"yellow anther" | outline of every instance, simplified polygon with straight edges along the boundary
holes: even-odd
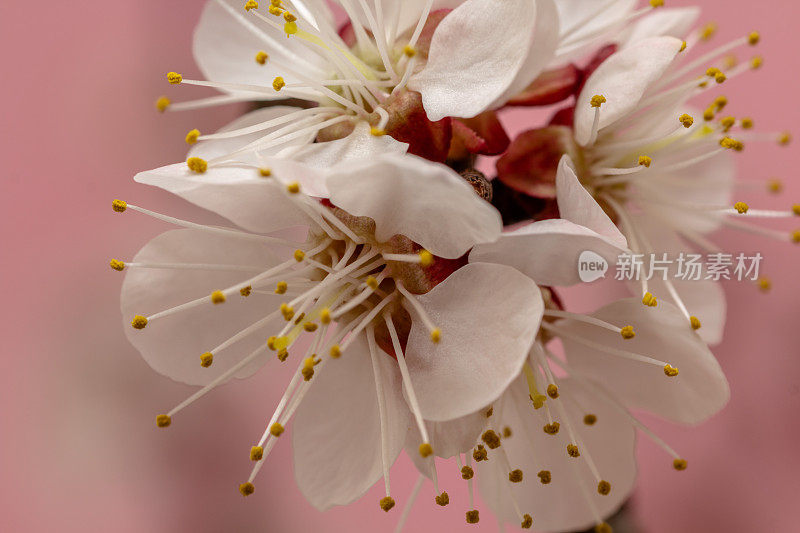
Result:
[[[706,76],[713,78],[718,74],[721,73],[721,70],[715,67],[709,67],[706,72]]]
[[[283,303],[280,307],[280,310],[284,318],[287,322],[292,320],[294,316],[294,309],[286,304],[287,303]]]
[[[368,276],[365,282],[368,287],[373,290],[374,290],[378,288],[379,284],[376,278],[372,276]]]
[[[430,338],[433,343],[439,343],[441,339],[441,334],[442,336],[441,330],[438,328],[434,328],[430,333]]]
[[[638,161],[638,165],[647,167],[649,168],[652,163],[652,158],[648,156],[639,156]]]
[[[301,373],[305,381],[309,381],[313,378],[314,374],[314,367],[319,361],[315,359],[313,355],[304,359],[302,368]]]
[[[332,358],[337,359],[342,355],[341,347],[339,345],[335,344],[336,345],[331,346],[329,353]]]
[[[427,267],[432,266],[435,260],[432,253],[426,250],[422,250],[419,252],[420,262],[420,266]]]
[[[697,330],[701,328],[702,326],[701,321],[695,316],[690,316],[690,324],[693,330]]]
[[[245,4],[244,8],[246,11],[250,11],[252,9],[258,9],[259,5],[257,1],[253,0],[248,0]]]
[[[673,377],[678,376],[679,372],[677,368],[670,365],[671,364],[666,364],[664,367],[664,373],[669,377]]]
[[[479,523],[479,511],[477,510],[471,510],[466,512],[466,522],[469,524],[474,524]]]
[[[772,285],[771,279],[766,277],[760,277],[757,281],[760,290],[764,292],[768,292],[771,289]]]
[[[240,295],[244,297],[248,297],[252,292],[252,286],[249,285],[240,289]]]
[[[208,163],[204,159],[197,157],[190,157],[187,161],[187,165],[190,170],[196,173],[205,173],[208,168]]]
[[[500,438],[493,430],[489,429],[490,430],[485,431],[481,436],[482,441],[491,449],[497,449],[501,444]]]
[[[448,505],[450,501],[448,493],[444,491],[439,495],[435,496],[435,503],[440,506],[446,506]]]
[[[320,312],[320,322],[324,325],[329,325],[332,319],[330,310],[327,308],[323,308]]]
[[[276,351],[279,348],[276,346],[276,342],[278,339],[278,337],[274,336],[270,336],[267,340],[267,345],[270,350]]]
[[[226,298],[225,294],[221,291],[218,290],[211,293],[210,298],[213,304],[220,304],[225,302]]]
[[[112,201],[112,207],[113,211],[121,213],[125,211],[127,208],[127,204],[126,202],[121,200],[116,199]]]
[[[276,284],[276,287],[274,291],[277,294],[284,294],[288,291],[288,286],[287,282],[283,281],[281,281]]]
[[[158,111],[163,113],[171,104],[171,100],[165,96],[160,96],[156,101],[155,106]]]
[[[302,262],[305,258],[305,253],[303,250],[297,249],[293,254],[294,259],[298,262]]]
[[[726,116],[728,117],[723,117],[720,121],[720,123],[723,127],[725,132],[727,132],[735,125],[736,121],[735,117],[731,116]]]
[[[716,33],[717,25],[712,22],[707,24],[700,30],[699,37],[702,40],[706,41],[710,39]]]
[[[537,473],[537,475],[540,479],[541,484],[549,484],[552,480],[552,476],[550,471],[548,470],[542,470]]]
[[[303,325],[303,329],[307,332],[313,332],[317,330],[318,326],[316,323],[312,322],[307,322]]]
[[[276,91],[280,91],[286,84],[283,78],[279,76],[278,76],[274,78],[272,85],[274,90]]]
[[[284,26],[284,32],[286,33],[287,37],[291,35],[296,34],[298,31],[298,27],[296,22],[292,21],[293,22],[287,22]]]
[[[716,97],[715,99],[712,104],[712,105],[716,107],[718,111],[721,111],[728,103],[728,98],[725,96],[720,96]]]
[[[210,367],[213,363],[213,358],[214,360],[213,354],[209,352],[206,352],[200,356],[201,366],[205,368],[206,368]]]
[[[723,137],[719,143],[721,147],[728,149],[732,149],[736,151],[741,151],[744,147],[743,143],[737,140],[730,137]]]
[[[479,443],[473,451],[473,459],[477,462],[488,460],[488,454],[484,446]]]
[[[654,8],[663,7],[664,5],[664,0],[650,0],[650,6]]]
[[[531,528],[533,524],[533,520],[531,516],[527,513],[523,515],[523,518],[520,527],[523,529],[529,529]]]
[[[490,418],[493,414],[493,406],[490,406],[485,413],[485,417],[488,418]]]
[[[240,484],[239,487],[239,491],[242,495],[246,497],[254,493],[255,489],[254,485],[250,482],[245,482],[247,483]]]
[[[782,132],[778,138],[778,143],[781,145],[785,146],[791,143],[791,134],[788,132]]]
[[[515,469],[509,473],[509,481],[513,483],[518,483],[522,482],[523,478],[523,474],[522,470],[518,469]]]
[[[642,303],[647,306],[653,307],[657,306],[657,299],[652,293],[648,292],[646,292],[643,297],[642,299]]]
[[[386,131],[382,129],[375,127],[371,127],[370,131],[371,135],[378,137],[386,135]]]
[[[259,169],[259,175],[262,177],[269,177],[273,174],[270,168],[262,167],[260,168]]]
[[[253,446],[250,451],[250,460],[255,461],[260,461],[263,457],[263,451],[264,453],[263,447],[259,446]]]
[[[567,454],[571,457],[576,458],[580,456],[580,452],[577,446],[573,444],[569,444],[566,446]]]
[[[796,204],[792,206],[792,213],[796,216],[800,216],[800,204]]]
[[[164,414],[161,414],[157,415],[156,420],[157,427],[161,428],[165,428],[170,426],[171,424],[171,417],[168,415]]]
[[[503,429],[503,437],[506,438],[510,438],[512,435],[512,431],[510,427],[509,426],[505,426]]]
[[[380,500],[380,507],[384,512],[388,512],[389,511],[395,506],[395,502],[393,498],[389,496],[386,496]]]
[[[676,470],[681,471],[686,470],[687,466],[687,461],[684,459],[679,458],[673,460],[673,468]]]
[[[727,79],[727,78],[725,74],[721,72],[718,72],[714,77],[715,81],[719,84],[724,83]]]
[[[289,183],[286,187],[287,191],[292,194],[296,194],[300,192],[300,184],[297,182],[291,182],[293,183]]]
[[[288,359],[289,355],[289,351],[285,348],[280,348],[282,349],[278,350],[276,355],[278,359],[280,362],[284,362]]]
[[[791,234],[791,239],[793,243],[800,243],[800,230],[794,230]]]
[[[624,340],[625,339],[631,339],[635,337],[635,332],[633,327],[629,325],[622,328],[621,327],[620,333]]]
[[[109,263],[110,267],[115,270],[120,271],[124,270],[125,266],[125,263],[116,259],[112,259]]]
[[[176,72],[169,72],[167,75],[168,82],[171,84],[179,84],[183,81],[182,75]]]
[[[281,7],[282,3],[282,0],[270,0],[271,7],[272,6],[277,7]]]
[[[773,178],[767,182],[767,190],[772,193],[776,194],[781,192],[783,189],[783,185],[782,181],[776,178]]]
[[[185,138],[186,143],[192,145],[197,143],[199,138],[201,134],[199,130],[197,129],[192,129],[192,130],[188,132]]]
[[[554,384],[549,384],[547,387],[547,395],[551,398],[556,400],[559,396],[559,391],[558,387]]]
[[[601,522],[603,523],[596,524],[594,528],[594,533],[613,533],[613,529],[612,528],[608,523],[604,522]]]
[[[597,492],[602,495],[608,495],[611,491],[611,485],[608,481],[604,480],[599,480],[597,488]]]
[[[749,206],[745,202],[739,201],[734,204],[734,209],[740,214],[748,213],[746,212],[749,210]]]
[[[607,102],[607,100],[605,96],[597,94],[599,95],[593,95],[590,101],[590,106],[594,108],[599,108],[602,104]]]
[[[586,414],[583,419],[584,424],[589,426],[594,425],[597,421],[597,416],[593,414]]]
[[[759,56],[756,56],[751,59],[750,64],[751,68],[755,70],[761,68],[763,65],[763,61],[764,63],[763,57]]]
[[[280,16],[282,12],[282,10],[278,7],[274,5],[270,5],[268,9],[269,13],[275,16]]]
[[[297,17],[291,13],[287,11],[283,15],[286,22],[293,22],[297,21]]]
[[[145,317],[140,315],[136,315],[132,320],[131,324],[134,329],[144,329],[148,323],[148,319]]]
[[[713,120],[715,117],[715,112],[716,112],[715,108],[711,107],[708,107],[704,112],[703,117],[706,122]]]
[[[555,435],[559,432],[560,426],[559,422],[552,422],[554,423],[544,425],[543,427],[543,431],[547,434],[551,435]]]
[[[419,447],[419,454],[424,458],[428,457],[433,454],[433,449],[430,443],[422,443]]]
[[[267,53],[263,51],[258,51],[255,57],[255,61],[259,64],[261,65],[265,65],[269,59],[269,55]]]
[[[403,49],[403,53],[408,57],[413,57],[416,55],[417,51],[415,48],[409,45],[405,45]]]
[[[755,31],[752,31],[748,36],[748,42],[750,45],[754,45],[758,44],[760,40],[760,36],[759,32]]]
[[[539,394],[532,394],[534,395],[529,395],[529,397],[533,403],[534,409],[539,409],[544,406],[544,404],[547,398],[546,396]]]
[[[283,432],[284,432],[284,428],[280,423],[276,422],[271,425],[269,430],[271,435],[275,437],[280,437]]]
[[[686,41],[682,41],[681,48],[679,49],[679,53],[685,51],[687,47],[688,46]]]
[[[752,118],[746,117],[741,119],[741,125],[742,129],[752,129],[754,126],[754,122]]]
[[[688,128],[692,126],[694,122],[694,120],[692,116],[688,114],[683,114],[679,117],[679,121],[683,124],[684,127]]]
[[[461,469],[461,473],[462,479],[467,480],[472,479],[474,476],[474,471],[471,467],[467,466],[463,466]]]

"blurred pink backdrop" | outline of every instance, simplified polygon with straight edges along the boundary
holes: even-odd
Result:
[[[304,502],[293,481],[289,440],[283,438],[260,475],[257,493],[244,501],[235,488],[249,474],[248,448],[259,435],[286,380],[266,370],[249,381],[226,385],[187,410],[168,432],[158,431],[152,418],[193,391],[153,373],[124,338],[118,304],[122,276],[107,267],[110,257],[128,257],[165,226],[138,216],[114,216],[109,201],[117,197],[187,217],[197,213],[176,198],[132,182],[134,172],[183,159],[183,134],[194,126],[206,132],[225,124],[241,110],[228,108],[199,113],[158,115],[152,105],[160,93],[180,99],[200,94],[167,86],[163,73],[174,69],[194,76],[190,36],[203,2],[189,0],[120,2],[79,0],[43,5],[5,1],[0,6],[0,52],[3,64],[0,205],[2,240],[2,292],[3,370],[0,376],[0,531],[216,532],[221,531],[391,531],[400,513],[385,514],[378,508],[380,487],[351,507],[320,514]],[[700,428],[683,428],[647,419],[691,463],[688,472],[674,473],[665,454],[644,438],[639,441],[640,477],[632,508],[644,532],[694,532],[797,531],[800,487],[800,416],[800,354],[798,248],[725,232],[718,240],[732,251],[761,251],[775,290],[765,295],[747,283],[727,283],[730,309],[725,342],[714,350],[731,381],[732,399],[725,411]],[[765,132],[791,129],[800,119],[800,107],[796,105],[800,7],[791,1],[699,0],[707,19],[720,23],[719,42],[759,28],[766,67],[724,86],[734,114],[752,114]],[[742,198],[752,204],[784,208],[800,198],[800,183],[793,174],[800,163],[795,147],[749,146],[739,161],[742,178],[785,177],[786,193],[778,199],[759,192],[742,192]],[[432,505],[433,489],[426,486],[408,523],[408,531],[498,530],[487,511],[478,527],[464,525],[465,488],[450,464],[444,478],[453,503],[445,509]],[[393,471],[393,491],[400,504],[416,479],[409,461],[403,457]],[[573,310],[590,310],[598,304],[575,290],[566,296]],[[506,114],[512,132],[527,129],[531,113]]]

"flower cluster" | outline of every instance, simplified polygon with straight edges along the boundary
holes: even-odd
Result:
[[[579,283],[578,259],[586,250],[612,263],[618,257],[695,249],[720,254],[707,234],[723,225],[795,243],[800,235],[752,226],[747,217],[795,217],[800,205],[783,211],[756,210],[731,198],[736,186],[734,159],[749,141],[789,142],[789,134],[755,133],[753,119],[724,115],[727,97],[705,93],[763,64],[760,55],[741,63],[726,54],[759,44],[758,32],[708,50],[714,26],[692,30],[700,13],[694,8],[669,8],[654,0],[637,9],[636,0],[247,0],[208,0],[195,33],[194,54],[206,80],[191,80],[174,71],[166,75],[169,84],[212,87],[219,96],[176,103],[162,96],[155,105],[164,112],[251,101],[254,109],[215,133],[188,132],[188,160],[138,174],[135,181],[159,187],[231,221],[230,228],[199,224],[114,199],[113,211],[140,213],[180,227],[150,240],[131,260],[111,260],[111,269],[126,272],[121,299],[128,338],[155,371],[201,388],[155,421],[168,428],[181,410],[228,380],[250,376],[265,365],[295,365],[296,370],[250,451],[251,473],[238,488],[245,497],[254,493],[257,473],[290,425],[298,487],[318,510],[354,502],[382,478],[386,491],[378,505],[387,512],[404,499],[399,530],[426,478],[432,480],[435,504],[463,506],[468,525],[481,520],[472,487],[477,482],[486,504],[501,521],[546,531],[612,530],[606,520],[628,499],[635,481],[634,439],[639,430],[665,450],[677,471],[688,462],[631,413],[641,409],[680,423],[697,424],[723,408],[729,396],[727,381],[707,344],[720,341],[725,313],[723,294],[715,280],[684,280],[674,276],[641,277],[632,288],[636,297],[616,300],[588,315],[566,311],[557,290]],[[506,107],[560,105],[551,121],[509,139],[497,112]],[[390,488],[390,467],[405,449],[421,474],[412,496],[396,496]],[[469,502],[451,502],[436,470],[451,459],[469,486]],[[498,156],[496,179],[486,179],[484,156]]]

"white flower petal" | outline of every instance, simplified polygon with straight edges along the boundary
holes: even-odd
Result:
[[[425,421],[426,428],[434,453],[437,457],[450,458],[460,453],[470,453],[487,424],[484,408],[474,413],[452,420],[439,422]],[[428,459],[421,457],[418,451],[422,439],[416,424],[412,426],[406,437],[405,451],[420,472],[429,478],[433,479],[433,462]]]
[[[538,285],[553,286],[566,286],[573,285],[581,281],[578,275],[578,262],[581,252],[592,251],[603,257],[610,264],[614,264],[622,250],[612,239],[564,219],[550,219],[529,224],[516,230],[505,233],[494,243],[480,244],[474,247],[470,254],[470,261],[496,263],[510,265],[532,278]]]
[[[539,43],[535,38],[537,27],[544,27],[547,21],[539,20],[538,5],[543,3],[550,7],[550,1],[522,0],[511,2],[495,0],[467,0],[444,18],[434,33],[427,64],[424,69],[411,78],[408,87],[421,93],[424,107],[430,119],[436,121],[448,116],[469,118],[493,107],[509,88],[519,80],[520,90],[529,84],[550,58],[546,56],[551,46],[550,42]],[[556,10],[544,8],[551,24],[557,26]],[[517,77],[522,73],[529,78],[524,83]]]
[[[589,229],[608,238],[609,242],[623,249],[627,248],[627,241],[613,222],[579,181],[575,172],[573,164],[568,155],[564,155],[559,163],[556,179],[557,200],[560,214],[562,218]]]
[[[629,47],[615,53],[602,63],[588,79],[576,103],[574,122],[575,138],[579,144],[586,145],[590,139],[595,112],[595,108],[589,105],[592,96],[600,94],[605,96],[607,100],[600,109],[599,129],[604,129],[633,110],[652,83],[658,80],[670,65],[682,46],[682,41],[673,37],[655,37],[636,42]]]
[[[193,173],[184,162],[136,174],[135,178],[137,182],[159,187],[201,207],[217,213],[249,231],[265,233],[288,227],[308,224],[310,219],[286,197],[281,181],[274,176],[270,178],[261,177],[258,170],[230,164],[211,166],[202,174]],[[309,168],[291,161],[273,158],[265,160],[275,175],[292,176],[298,181],[315,182],[315,173]]]
[[[278,157],[289,157],[294,160],[316,168],[327,169],[332,167],[341,162],[352,160],[369,160],[384,154],[406,154],[409,145],[394,139],[389,135],[376,136],[371,134],[371,129],[368,123],[360,121],[351,134],[344,138],[331,141],[310,144],[300,148],[290,147],[278,153]],[[321,180],[314,192],[305,192],[318,197],[328,197],[327,187]]]
[[[694,333],[685,317],[673,304],[660,300],[657,307],[644,306],[639,297],[615,302],[600,309],[591,315],[605,321],[622,326],[632,325],[637,335],[632,339],[626,341],[619,335],[593,325],[571,320],[558,322],[561,329],[587,340],[620,350],[634,352],[667,362],[679,370],[679,376],[668,378],[660,366],[630,360],[591,348],[569,338],[562,338],[568,362],[573,370],[596,378],[603,383],[629,408],[641,408],[674,421],[690,424],[699,423],[717,412],[727,403],[729,392],[727,381],[718,363],[702,339]]]
[[[280,66],[286,65],[312,79],[326,79],[326,61],[306,48],[306,44],[297,39],[287,39],[284,33],[268,25],[243,9],[243,3],[238,0],[212,0],[207,2],[198,25],[195,30],[193,48],[196,62],[207,79],[217,82],[249,84],[270,88],[273,77],[282,76],[288,84],[301,82]],[[261,99],[276,99],[285,98],[285,94],[277,92],[247,93],[256,95]],[[271,56],[264,66],[255,61],[256,52],[265,51]]]
[[[413,156],[385,155],[371,160],[346,162],[330,170],[327,181],[332,203],[353,215],[371,217],[376,223],[376,240],[384,243],[397,234],[404,235],[438,256],[450,259],[460,257],[477,243],[494,241],[503,229],[500,215],[490,204],[479,197],[471,186],[450,168]]]
[[[191,309],[153,320],[142,330],[133,329],[130,323],[134,315],[147,316],[196,299],[210,296],[213,291],[227,288],[258,274],[257,270],[246,272],[212,270],[162,269],[128,267],[121,294],[121,306],[125,331],[130,341],[155,370],[173,379],[195,385],[206,385],[263,344],[266,337],[283,325],[280,315],[272,328],[268,326],[217,354],[211,367],[201,368],[200,355],[216,347],[235,334],[268,315],[281,304],[277,297],[264,296],[242,297],[237,292],[224,303],[216,305],[209,301]],[[190,229],[181,229],[163,233],[152,240],[137,253],[132,263],[169,263],[218,264],[261,268],[265,270],[279,263],[265,246],[255,246],[252,242]],[[264,353],[238,373],[238,377],[248,376],[264,363],[268,354]]]
[[[665,35],[683,39],[694,25],[699,17],[700,13],[699,7],[694,6],[682,8],[669,8],[657,9],[635,22],[630,29],[621,36],[618,41],[620,48],[625,48],[643,39]]]
[[[346,505],[360,498],[382,475],[381,430],[375,380],[366,337],[362,334],[339,359],[326,361],[325,365],[311,381],[311,388],[296,412],[293,425],[294,471],[299,488],[309,502],[316,508],[323,511],[337,505]],[[392,464],[402,449],[408,431],[410,414],[401,393],[401,380],[396,362],[382,351],[378,355],[387,411],[388,458]]]
[[[594,48],[606,43],[610,40],[609,34],[618,28],[633,11],[636,6],[637,0],[615,0],[611,2],[606,1],[601,4],[594,0],[557,0],[556,4],[560,25],[561,42],[554,63],[561,65],[583,57],[592,52]]]
[[[508,491],[512,492],[522,512],[532,515],[536,531],[564,532],[590,530],[596,519],[581,491],[587,491],[601,516],[609,517],[624,503],[632,491],[636,475],[636,465],[634,452],[635,432],[628,418],[604,397],[594,393],[572,379],[559,380],[560,401],[564,405],[572,425],[582,442],[580,458],[570,458],[565,447],[571,442],[560,410],[554,409],[554,418],[561,421],[561,431],[555,435],[547,435],[541,428],[548,423],[543,409],[534,410],[524,380],[517,379],[499,403],[491,420],[497,429],[506,425],[512,429],[512,437],[502,439],[501,450],[507,454],[511,469],[523,470],[523,482],[510,484],[508,475],[493,451],[489,450],[489,461],[477,463],[477,482],[483,499],[503,521],[520,524]],[[611,483],[611,494],[598,495],[597,482],[585,463],[587,451],[603,479]],[[583,425],[583,417],[587,414],[578,407],[589,408],[598,420],[593,426]],[[542,484],[536,474],[542,470],[550,470],[552,481],[548,484]]]
[[[419,320],[414,320],[409,335],[406,354],[412,385],[418,398],[421,412],[425,419],[435,421],[451,420],[475,412],[498,398],[521,369],[539,325],[543,310],[541,295],[535,284],[521,273],[507,266],[471,263],[456,271],[431,291],[417,298],[433,322],[442,332],[441,342],[433,344],[429,332]]]
[[[681,280],[678,275],[678,259],[680,253],[691,254],[691,248],[667,221],[671,218],[656,218],[652,216],[633,215],[633,222],[654,248],[657,259],[661,259],[662,253],[668,253],[667,259],[672,261],[669,266],[668,279],[691,315],[699,319],[703,327],[696,331],[704,341],[713,345],[721,342],[724,330],[726,315],[726,303],[725,294],[719,282],[704,279],[696,280]],[[660,273],[648,281],[649,291],[660,300],[675,302]],[[636,295],[641,292],[641,283],[632,281],[629,286]]]

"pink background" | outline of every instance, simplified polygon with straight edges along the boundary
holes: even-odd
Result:
[[[190,216],[187,204],[132,181],[133,173],[184,158],[183,134],[190,129],[214,130],[235,116],[237,109],[160,116],[153,108],[154,98],[165,93],[179,100],[199,93],[167,86],[163,74],[172,69],[194,76],[190,35],[203,3],[185,0],[121,2],[78,0],[33,6],[21,1],[0,4],[0,51],[3,67],[0,213],[2,217],[2,371],[0,377],[0,531],[214,532],[219,531],[390,531],[400,512],[385,515],[377,506],[380,488],[349,508],[319,514],[304,501],[294,484],[288,440],[281,442],[260,475],[257,493],[245,501],[235,489],[249,471],[248,451],[282,389],[283,377],[262,373],[248,381],[226,386],[192,407],[166,432],[155,429],[152,417],[180,401],[193,390],[153,373],[124,338],[117,305],[122,276],[107,267],[110,257],[127,258],[165,226],[135,215],[115,216],[109,202],[117,196],[158,210]],[[800,472],[798,410],[800,406],[797,247],[724,232],[717,240],[733,251],[762,251],[776,290],[766,296],[747,283],[728,283],[730,314],[724,343],[715,350],[734,390],[726,411],[699,428],[681,428],[652,419],[652,426],[689,460],[690,470],[679,474],[670,469],[669,459],[645,438],[639,441],[641,472],[634,508],[638,521],[648,532],[701,531],[709,532],[796,531]],[[708,18],[722,23],[718,43],[758,27],[762,32],[766,67],[724,86],[733,113],[753,114],[760,129],[777,132],[797,123],[798,21],[800,9],[790,1],[700,0]],[[778,199],[759,192],[742,192],[742,198],[758,205],[786,208],[800,193],[798,180],[790,181],[800,162],[795,149],[752,145],[741,155],[741,177],[761,180],[783,173],[787,193]],[[442,474],[453,503],[445,510],[432,505],[433,490],[427,485],[409,521],[408,531],[464,531],[465,489],[449,463]],[[415,478],[405,457],[393,471],[394,496],[401,502]],[[476,530],[495,531],[497,526],[486,511]],[[590,310],[596,303],[570,295],[575,310]],[[525,128],[525,113],[509,118],[516,132]]]

